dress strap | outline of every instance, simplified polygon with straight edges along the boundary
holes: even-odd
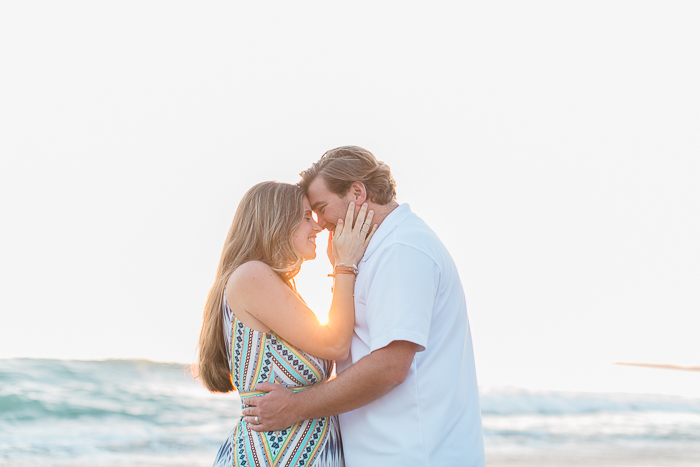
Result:
[[[232,349],[234,315],[226,300],[225,290],[224,288],[223,299],[223,305],[222,309],[223,319],[223,330],[227,356],[229,365],[229,371],[233,372]]]

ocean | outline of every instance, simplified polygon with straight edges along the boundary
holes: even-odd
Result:
[[[209,394],[190,374],[184,364],[162,363],[143,360],[117,360],[95,361],[32,359],[0,359],[0,466],[102,466],[106,467],[147,466],[210,466],[219,447],[240,416],[240,401],[235,393],[224,395]],[[482,388],[481,401],[488,466],[700,466],[700,396],[550,391],[505,387]]]

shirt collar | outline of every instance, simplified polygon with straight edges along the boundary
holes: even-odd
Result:
[[[404,203],[395,208],[382,222],[373,236],[363,257],[360,264],[365,263],[379,246],[399,224],[403,222],[412,212],[408,204]]]

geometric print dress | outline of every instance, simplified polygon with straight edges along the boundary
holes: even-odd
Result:
[[[225,337],[233,382],[245,408],[245,398],[264,394],[253,389],[259,382],[268,382],[282,385],[296,392],[327,380],[332,370],[333,361],[314,357],[289,344],[273,332],[265,333],[249,328],[234,316],[224,297],[223,306]],[[272,432],[256,432],[250,429],[242,417],[220,448],[213,467],[340,467],[344,466],[339,424],[337,416],[302,421],[286,429]]]

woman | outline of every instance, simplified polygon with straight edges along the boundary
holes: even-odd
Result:
[[[369,233],[373,212],[366,213],[366,203],[360,210],[353,229],[354,204],[350,203],[345,221],[339,219],[328,250],[334,261],[334,294],[326,325],[322,325],[297,294],[293,280],[303,261],[315,258],[315,236],[321,229],[313,218],[309,201],[298,186],[266,181],[251,188],[239,204],[226,240],[214,282],[207,299],[199,342],[198,372],[205,386],[212,392],[239,391],[242,400],[260,394],[253,389],[260,382],[278,383],[295,390],[302,390],[328,379],[335,359],[345,358],[349,350],[354,321],[353,288],[358,263],[376,228]],[[336,467],[344,465],[337,417],[304,421],[282,431],[259,433],[251,430],[243,417],[220,448],[214,466],[258,466],[262,465]]]

